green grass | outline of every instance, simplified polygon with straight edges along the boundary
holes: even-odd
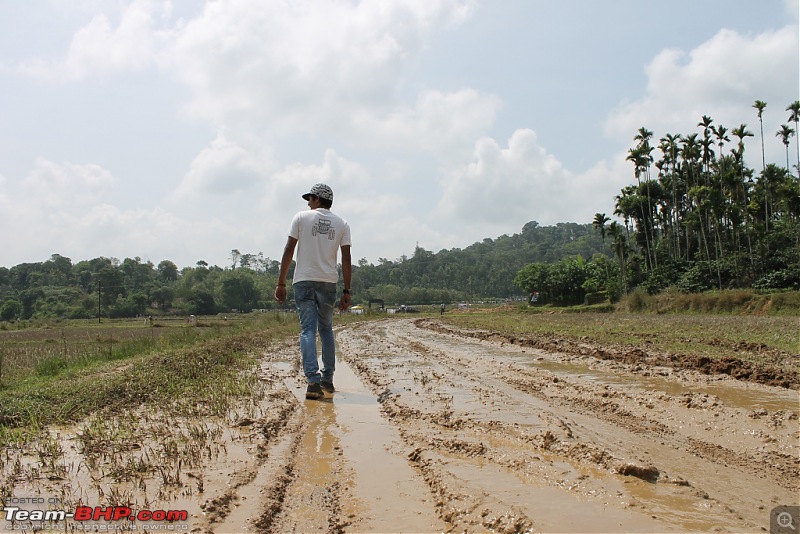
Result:
[[[705,314],[603,313],[588,311],[581,313],[562,313],[551,310],[542,314],[541,310],[532,313],[522,309],[497,312],[482,312],[446,315],[446,320],[458,326],[490,330],[511,336],[535,336],[558,337],[574,341],[632,348],[636,347],[666,352],[707,356],[713,358],[732,357],[794,369],[800,368],[800,318],[793,316],[773,316]]]
[[[299,324],[296,313],[251,314],[228,321],[203,321],[202,328],[175,327],[167,334],[168,327],[162,328],[161,340],[154,345],[136,336],[117,344],[112,357],[82,358],[66,358],[52,357],[41,361],[21,377],[4,382],[0,390],[0,448],[37,435],[49,425],[74,423],[102,413],[122,414],[142,406],[157,408],[176,415],[193,416],[225,415],[240,399],[251,396],[257,378],[254,372],[258,360],[273,342],[298,336]],[[98,331],[82,322],[66,327],[65,337],[80,338],[95,335]],[[334,325],[340,325],[370,319],[364,316],[343,315],[335,318]],[[49,338],[40,331],[27,336],[46,343]],[[125,328],[122,322],[117,328]]]
[[[270,314],[239,324],[234,328],[221,328],[198,337],[185,337],[183,345],[129,354],[120,353],[113,361],[97,360],[71,364],[57,359],[46,360],[25,378],[5,384],[0,391],[0,438],[10,439],[10,429],[21,427],[36,428],[52,424],[73,422],[99,411],[121,412],[142,405],[151,405],[169,409],[174,413],[218,414],[224,412],[233,398],[247,394],[250,385],[242,373],[253,367],[255,361],[272,341],[297,332],[296,316]]]
[[[224,332],[234,332],[253,322],[277,314],[263,315],[254,314],[229,321],[215,318],[202,320],[195,325],[190,325],[184,320],[160,320],[151,325],[139,320],[107,320],[102,323],[91,321],[70,321],[27,323],[22,327],[0,331],[0,390],[6,384],[24,379],[33,374],[41,376],[55,376],[69,369],[73,370],[93,365],[98,362],[119,360],[160,350],[172,350],[193,344],[202,339],[218,337]]]

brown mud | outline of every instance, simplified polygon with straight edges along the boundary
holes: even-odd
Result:
[[[667,367],[686,370],[692,370],[709,375],[727,375],[739,380],[791,389],[800,390],[800,372],[774,365],[758,363],[735,357],[712,358],[703,356],[661,352],[646,348],[638,348],[602,346],[584,340],[576,341],[552,335],[539,335],[535,337],[521,337],[505,335],[490,331],[473,329],[459,329],[448,325],[420,319],[417,324],[422,327],[437,330],[444,333],[456,333],[460,335],[486,340],[492,340],[515,344],[524,347],[536,348],[544,351],[586,356],[628,364]],[[744,342],[728,343],[718,339],[704,341],[709,345],[722,346],[735,352],[745,354],[756,354],[760,360],[789,363],[795,366],[800,362],[800,355],[792,354],[760,344]]]
[[[165,414],[138,414],[104,426],[91,421],[74,428],[49,430],[49,445],[6,452],[0,463],[0,484],[15,495],[57,495],[66,506],[126,503],[132,506],[189,511],[188,530],[195,532],[767,532],[772,507],[800,504],[800,404],[796,389],[759,379],[760,372],[739,375],[649,354],[621,354],[613,347],[574,346],[555,340],[510,340],[492,333],[460,330],[434,319],[402,319],[357,323],[337,330],[339,361],[335,377],[337,393],[321,401],[306,400],[295,339],[267,350],[258,368],[259,388],[238,410],[219,420],[176,421]]]

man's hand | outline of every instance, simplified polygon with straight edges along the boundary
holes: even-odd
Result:
[[[285,286],[277,286],[274,293],[274,297],[276,301],[282,304],[286,301],[287,292]]]
[[[349,293],[343,293],[342,297],[341,298],[339,308],[342,312],[346,310],[350,307],[351,303],[351,298]]]

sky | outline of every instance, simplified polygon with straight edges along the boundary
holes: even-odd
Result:
[[[77,262],[99,257],[173,263],[192,268],[200,261],[229,268],[232,250],[279,260],[293,214],[308,207],[301,197],[314,183],[325,182],[334,189],[334,210],[351,224],[353,258],[376,263],[412,255],[417,246],[436,252],[520,232],[524,224],[590,223],[597,212],[613,217],[615,194],[635,181],[632,164],[625,159],[639,127],[653,131],[654,144],[667,133],[702,133],[697,124],[705,114],[730,131],[744,123],[755,136],[746,139],[746,163],[761,170],[761,138],[755,100],[764,101],[763,128],[767,162],[786,165],[785,147],[774,134],[788,119],[787,105],[800,98],[798,0],[672,0],[377,0],[0,0],[0,267],[47,260],[55,253]]]

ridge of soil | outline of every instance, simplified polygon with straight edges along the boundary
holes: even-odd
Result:
[[[568,337],[550,334],[533,336],[514,336],[486,330],[454,327],[434,320],[424,318],[417,319],[415,324],[419,327],[444,333],[476,338],[482,340],[492,340],[551,352],[555,351],[573,355],[589,356],[603,360],[611,360],[625,364],[669,367],[674,369],[695,371],[707,375],[726,375],[737,380],[796,390],[800,390],[800,372],[792,369],[784,369],[771,365],[757,363],[729,356],[718,358],[658,351],[649,348],[602,345],[583,339],[572,339]],[[739,352],[767,354],[774,358],[798,358],[798,355],[793,355],[777,349],[770,349],[762,344],[739,342],[729,347]],[[716,345],[722,345],[723,341],[716,339],[710,342]]]

